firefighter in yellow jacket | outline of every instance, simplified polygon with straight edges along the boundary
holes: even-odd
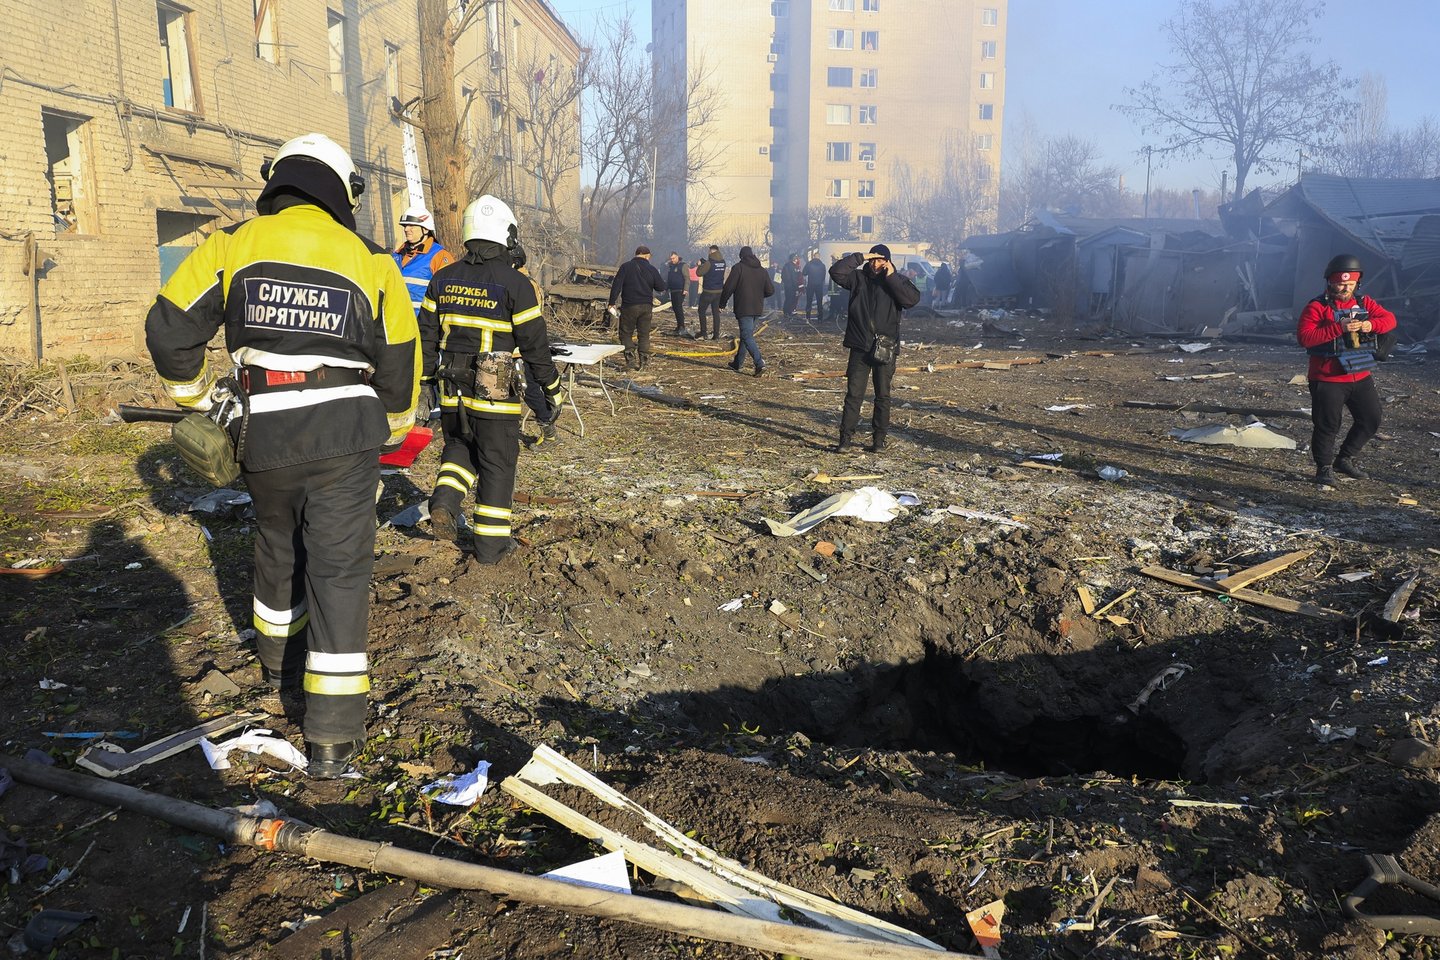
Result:
[[[551,359],[545,322],[534,285],[512,265],[518,242],[516,218],[507,204],[488,194],[472,202],[464,212],[462,236],[466,250],[463,260],[435,272],[418,315],[425,377],[434,377],[439,389],[442,427],[445,438],[441,467],[429,505],[432,529],[440,538],[455,541],[465,498],[474,491],[473,529],[475,557],[482,563],[496,563],[515,546],[510,526],[524,388],[514,353],[517,349],[527,377],[540,385],[553,420],[564,399],[559,375]]]
[[[208,410],[219,373],[206,362],[206,345],[222,325],[238,389],[249,403],[246,425],[231,423],[232,435],[243,434],[240,461],[257,517],[253,609],[259,655],[266,678],[276,688],[300,683],[297,660],[304,653],[305,729],[312,777],[338,777],[364,746],[368,675],[366,647],[375,528],[373,508],[380,450],[400,444],[413,423],[420,368],[416,320],[402,274],[387,250],[356,234],[354,214],[365,186],[347,152],[322,134],[290,139],[263,168],[256,217],[214,233],[186,259],[161,291],[146,320],[147,344],[168,394],[184,408]]]

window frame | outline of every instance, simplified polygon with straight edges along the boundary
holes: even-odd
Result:
[[[195,115],[203,114],[194,30],[194,10],[171,0],[156,0],[158,36],[162,55],[162,97],[168,110]],[[177,23],[179,38],[184,48],[182,65],[187,83],[186,89],[188,104],[181,104],[177,95],[175,61],[178,54],[173,50],[174,42],[170,37],[170,23]],[[171,83],[168,98],[164,95],[164,83],[167,79]],[[162,19],[167,11],[171,18]]]
[[[994,121],[994,103],[985,102],[977,104],[978,109],[977,114],[977,120],[982,121]]]
[[[331,92],[343,96],[347,94],[346,68],[348,59],[345,40],[347,18],[341,13],[327,6],[326,10],[327,20],[327,43],[329,54],[329,70],[327,71]],[[338,30],[338,46],[335,40]]]
[[[827,66],[826,84],[827,88],[852,88],[854,85],[854,79],[855,71],[853,67],[843,66]],[[841,83],[835,83],[834,79],[837,73],[843,73],[847,82]]]
[[[860,125],[878,125],[878,105],[874,104],[863,104],[858,106],[857,117],[857,123]]]
[[[980,42],[981,44],[981,60],[993,60],[998,59],[998,41],[994,40],[984,40]]]
[[[861,31],[861,41],[860,50],[868,52],[878,52],[879,48],[879,42],[880,32],[878,29]]]
[[[280,49],[278,23],[275,10],[278,0],[253,0],[252,5],[254,16],[255,53],[256,59],[278,66]]]
[[[827,199],[849,199],[849,188],[850,182],[848,178],[828,178],[828,183],[825,195]]]
[[[856,193],[857,199],[874,199],[876,183],[875,179],[871,178],[861,179],[856,181],[857,186]]]
[[[853,50],[855,41],[855,31],[850,28],[827,28],[827,50]],[[848,39],[848,44],[843,43]]]
[[[858,87],[864,89],[874,89],[878,88],[878,68],[870,67],[872,68],[862,68],[858,73]],[[868,77],[871,82],[865,82]]]
[[[848,141],[826,141],[826,162],[846,163],[851,162],[852,152],[852,142]]]
[[[832,104],[826,103],[826,125],[848,125],[852,123],[854,113],[852,105],[848,104]],[[842,111],[845,119],[841,120],[833,119],[837,111]]]

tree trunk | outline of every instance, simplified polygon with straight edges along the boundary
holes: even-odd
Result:
[[[435,218],[437,239],[454,252],[461,248],[461,225],[464,209],[470,199],[467,195],[469,148],[459,130],[455,88],[453,29],[448,17],[446,0],[419,0],[419,27],[423,100],[418,110],[420,129],[425,145],[431,183],[430,209]]]

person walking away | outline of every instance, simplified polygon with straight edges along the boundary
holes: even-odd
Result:
[[[805,320],[811,320],[811,306],[814,305],[814,316],[818,321],[823,315],[823,298],[828,279],[826,268],[816,251],[805,265],[804,270],[805,308]]]
[[[720,336],[720,309],[718,303],[726,279],[727,263],[718,246],[710,245],[707,258],[698,262],[696,268],[701,281],[701,290],[699,304],[699,336],[703,339],[706,335],[706,322],[707,312],[712,316],[710,339],[718,340]]]
[[[392,254],[400,268],[405,281],[414,313],[418,316],[427,286],[435,271],[455,261],[454,256],[437,241],[434,231],[434,217],[423,204],[414,204],[406,210],[399,221],[404,241]],[[439,410],[433,383],[422,381],[416,419],[429,425],[438,420]]]
[[[740,343],[735,359],[729,366],[735,372],[740,372],[747,352],[753,360],[753,377],[763,376],[765,367],[755,336],[756,325],[764,311],[764,300],[775,293],[774,281],[748,245],[741,248],[739,261],[726,280],[719,301],[721,309],[734,297],[734,310],[740,333]]]
[[[947,261],[942,261],[936,271],[933,283],[934,293],[933,305],[938,309],[947,307],[953,276]]]
[[[786,319],[792,318],[796,309],[803,284],[803,267],[798,253],[793,253],[789,259],[782,268],[782,281],[784,292],[784,303],[783,312]]]
[[[837,285],[849,292],[848,318],[843,343],[849,350],[846,394],[843,406],[837,452],[844,452],[850,447],[866,390],[866,378],[873,380],[874,392],[871,453],[884,450],[889,427],[891,387],[900,347],[899,312],[919,304],[920,294],[914,284],[896,270],[886,244],[875,244],[867,254],[853,253],[832,265],[830,275]]]
[[[1308,385],[1312,401],[1311,454],[1316,467],[1315,483],[1320,490],[1334,490],[1336,472],[1354,480],[1370,479],[1355,459],[1367,441],[1379,430],[1383,409],[1371,371],[1375,364],[1375,342],[1369,338],[1391,334],[1397,325],[1395,315],[1368,296],[1356,297],[1357,286],[1363,276],[1361,261],[1353,255],[1345,254],[1334,257],[1325,268],[1326,291],[1303,308],[1297,327],[1297,340],[1309,352]],[[1343,411],[1348,409],[1353,421],[1336,456],[1335,443],[1341,426]]]
[[[146,344],[168,395],[186,410],[208,411],[221,373],[207,363],[206,346],[221,325],[236,374],[219,384],[248,403],[248,415],[230,431],[241,439],[236,453],[255,509],[253,617],[263,677],[278,690],[304,689],[306,709],[303,724],[311,777],[338,778],[363,748],[369,679],[366,647],[375,533],[374,502],[381,450],[397,449],[414,422],[420,370],[416,321],[400,269],[386,249],[356,234],[355,213],[365,186],[347,152],[325,135],[314,133],[288,140],[263,167],[256,217],[212,233],[182,264],[161,290],[146,319]]]
[[[676,321],[675,336],[690,338],[691,334],[686,327],[684,305],[688,275],[687,265],[683,262],[677,252],[671,251],[667,263],[667,285],[671,305]]]
[[[560,378],[551,358],[546,325],[534,285],[513,266],[518,240],[516,219],[509,205],[488,193],[471,202],[464,211],[462,237],[466,251],[463,259],[438,272],[430,283],[419,321],[424,371],[439,387],[444,443],[441,466],[429,504],[431,530],[438,538],[455,543],[459,537],[459,518],[466,498],[473,492],[473,550],[479,564],[495,564],[514,548],[511,520],[522,405],[514,354],[518,350],[528,379],[540,384],[554,420],[565,400]]]
[[[548,442],[552,443],[558,440],[556,424],[562,408],[552,405],[543,383],[532,377],[526,377],[524,400],[525,404],[535,416],[540,432],[534,442],[537,447]],[[511,261],[516,270],[528,280],[534,292],[536,301],[543,309],[545,301],[541,287],[527,269],[528,256],[523,246],[517,242],[511,252]]]
[[[643,371],[648,363],[650,355],[650,339],[655,295],[668,293],[666,284],[650,260],[651,251],[643,244],[636,248],[634,257],[619,268],[612,282],[609,302],[611,307],[619,305],[619,338],[624,351],[626,372]]]

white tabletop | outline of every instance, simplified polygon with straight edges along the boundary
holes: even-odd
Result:
[[[591,365],[599,363],[605,358],[623,352],[623,347],[618,344],[578,344],[569,343],[559,346],[566,352],[552,354],[552,360],[557,363],[571,363],[583,365]]]

